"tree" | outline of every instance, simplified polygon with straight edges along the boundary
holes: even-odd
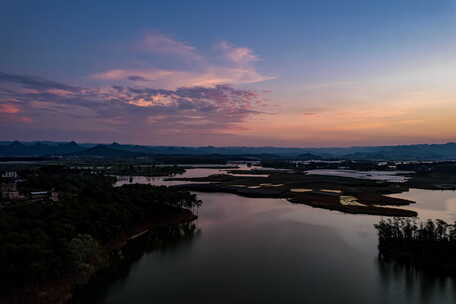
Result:
[[[107,264],[107,256],[100,244],[91,235],[85,234],[79,234],[70,241],[67,248],[70,261],[73,269],[78,275],[78,283],[81,284],[87,283],[89,279],[94,273]]]

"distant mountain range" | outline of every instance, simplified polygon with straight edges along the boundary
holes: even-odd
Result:
[[[82,157],[86,156],[93,157],[100,157],[113,158],[111,157],[120,158],[133,158],[137,157],[146,156],[146,153],[137,152],[119,149],[112,145],[108,146],[104,145],[97,145],[97,146],[68,154],[66,156],[77,156]]]
[[[241,156],[263,158],[291,158],[304,160],[315,159],[339,159],[362,160],[456,160],[456,143],[389,146],[330,148],[300,148],[278,147],[215,147],[211,146],[201,147],[155,146],[125,145],[116,143],[108,144],[93,144],[70,142],[21,142],[17,141],[9,142],[0,142],[0,157],[66,157],[70,158],[81,157],[130,158],[161,155],[190,156],[216,155],[237,157]]]
[[[16,141],[6,144],[4,143],[0,145],[0,156],[40,156],[59,155],[63,155],[71,153],[76,153],[85,150],[86,148],[79,145],[74,141],[66,143],[59,143],[51,144],[39,142],[26,144]]]

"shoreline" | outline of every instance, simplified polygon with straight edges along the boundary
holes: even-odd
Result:
[[[266,177],[252,176],[238,176],[217,174],[206,177],[188,178],[167,178],[168,181],[205,182],[207,183],[193,183],[169,186],[176,189],[189,191],[230,193],[245,197],[258,198],[281,198],[286,199],[291,203],[307,205],[313,207],[353,214],[360,214],[398,217],[415,217],[419,214],[415,211],[399,208],[394,208],[414,204],[414,201],[391,197],[387,194],[401,193],[409,189],[406,185],[397,183],[349,178],[345,177],[323,176],[279,172]],[[350,202],[346,203],[345,198],[350,198]]]
[[[9,295],[0,297],[0,303],[38,303],[61,304],[71,303],[75,292],[79,289],[83,289],[90,285],[91,281],[104,271],[108,271],[119,261],[114,261],[112,257],[117,251],[128,247],[129,241],[134,239],[140,234],[145,234],[160,226],[167,226],[192,222],[198,218],[194,213],[187,209],[181,208],[178,214],[172,215],[149,217],[146,221],[131,228],[128,233],[123,233],[117,238],[103,245],[109,260],[108,266],[98,270],[89,277],[87,283],[78,286],[76,273],[63,279],[44,282],[38,286],[29,286],[11,291]]]

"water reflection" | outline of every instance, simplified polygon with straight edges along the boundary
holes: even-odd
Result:
[[[379,180],[393,182],[397,182],[401,183],[407,181],[408,177],[402,175],[414,173],[413,171],[380,171],[376,170],[368,171],[346,170],[338,169],[315,169],[306,171],[308,174],[315,175],[323,175],[332,176],[349,177],[362,179]]]
[[[137,183],[154,185],[161,186],[163,185],[168,186],[174,185],[192,183],[196,182],[174,181],[169,181],[165,180],[170,176],[153,177],[141,176],[117,176],[117,181],[115,186],[121,186],[125,184],[132,184]],[[195,168],[193,169],[188,169],[182,174],[175,175],[177,177],[190,178],[200,177],[204,177],[215,174],[227,174],[223,169],[203,168]]]
[[[417,203],[406,207],[409,209],[418,212],[418,217],[425,220],[430,219],[441,219],[450,222],[456,221],[456,191],[450,190],[434,190],[414,189],[410,189],[409,191],[397,194],[390,195],[390,196],[415,201]]]
[[[444,294],[445,303],[454,303],[456,294],[456,281],[451,278],[443,276],[439,276],[422,271],[409,264],[399,263],[392,260],[386,260],[380,257],[376,261],[382,290],[386,299],[396,294],[404,301],[411,303],[441,303],[440,299]],[[397,287],[403,287],[402,290]]]
[[[456,302],[456,283],[454,279],[434,277],[405,265],[377,259],[377,236],[373,225],[382,219],[378,216],[352,215],[300,205],[293,205],[282,199],[262,199],[248,198],[222,193],[198,193],[204,203],[199,212],[198,226],[204,233],[196,229],[190,233],[191,237],[186,241],[185,232],[164,232],[163,236],[169,237],[175,234],[180,241],[168,243],[161,247],[162,237],[148,236],[154,246],[142,248],[142,254],[132,263],[128,273],[123,279],[113,284],[99,300],[89,302],[108,303],[180,303],[184,302],[215,303],[278,303],[434,303],[443,304]],[[417,201],[410,209],[416,210],[422,219],[439,218],[449,221],[456,221],[456,191],[433,191],[412,189],[394,196]],[[197,175],[204,173],[198,169],[189,169],[186,174]],[[201,169],[212,174],[219,169]]]
[[[192,183],[196,182],[176,181],[170,181],[166,180],[169,176],[150,177],[144,176],[117,176],[117,181],[115,186],[121,186],[125,184],[132,184],[136,183],[156,185],[159,186],[163,185],[168,186],[174,185]],[[178,174],[174,176],[176,177],[188,178],[205,177],[210,175],[219,174],[228,174],[226,168],[221,166],[218,168],[203,168],[205,167],[197,168],[191,168],[186,170],[183,174]],[[237,164],[238,168],[233,168],[228,170],[255,170],[263,167],[251,166],[249,167],[245,164]],[[252,175],[257,177],[259,175]],[[245,174],[240,176],[246,176]],[[263,175],[266,177],[269,175]],[[230,164],[226,165],[229,166]]]
[[[304,206],[296,206],[279,199],[260,199],[244,198],[229,194],[212,194],[199,194],[204,203],[197,224],[203,231],[192,242],[150,251],[134,264],[127,279],[111,287],[100,303],[180,303],[184,301],[208,303],[245,303],[250,302],[273,303],[420,303],[453,303],[454,288],[442,288],[423,277],[416,278],[410,273],[401,268],[390,268],[377,262],[376,235],[372,225],[378,221],[379,217],[350,215]]]
[[[161,251],[174,250],[178,247],[187,246],[191,245],[191,241],[201,234],[201,230],[195,222],[190,222],[174,225],[163,225],[155,228],[146,234],[130,241],[125,250],[128,255],[128,251],[137,252],[143,255],[152,251]]]
[[[128,286],[128,281],[130,277],[142,269],[140,261],[146,255],[153,253],[161,255],[172,255],[174,251],[188,250],[192,246],[192,242],[201,235],[201,231],[196,222],[189,222],[180,224],[159,226],[145,234],[132,240],[123,248],[118,251],[112,259],[117,261],[109,271],[102,273],[91,281],[89,285],[82,290],[78,291],[74,300],[74,304],[93,303],[102,301],[108,297],[114,290],[117,292],[121,291]]]

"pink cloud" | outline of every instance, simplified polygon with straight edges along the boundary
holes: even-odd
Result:
[[[21,116],[23,117],[19,117],[17,120],[20,122],[25,123],[31,123],[33,122],[32,118],[25,116]]]
[[[154,136],[165,136],[171,134],[220,134],[237,129],[239,124],[250,116],[260,113],[257,109],[262,97],[255,91],[235,88],[225,85],[215,85],[211,87],[197,86],[173,89],[155,89],[144,87],[114,86],[106,86],[95,88],[72,87],[42,79],[39,83],[32,83],[33,77],[4,74],[0,80],[0,97],[13,94],[17,104],[5,103],[0,104],[0,111],[3,116],[0,120],[0,128],[8,125],[18,128],[27,128],[27,132],[38,132],[42,130],[64,130],[68,132],[116,132],[123,135],[141,133],[147,135],[152,129]],[[37,91],[32,94],[21,89],[25,85]],[[122,73],[117,72],[109,75],[111,77],[122,77]],[[18,113],[19,108],[21,115],[11,115],[11,113]],[[26,127],[28,123],[33,123],[30,127]]]
[[[119,81],[125,83],[138,84],[147,87],[160,87],[168,89],[175,89],[181,87],[191,87],[195,86],[212,87],[219,85],[229,84],[233,85],[238,84],[244,84],[255,83],[273,79],[274,77],[260,74],[254,69],[246,67],[236,67],[211,66],[199,71],[164,70],[160,69],[122,69],[110,70],[92,75],[93,78],[101,80]]]
[[[144,70],[136,69],[118,69],[110,70],[92,75],[92,78],[96,79],[105,80],[129,80],[133,81],[144,82],[166,78],[176,76],[177,71],[151,68],[152,69],[142,69]]]
[[[59,89],[49,89],[47,92],[54,95],[64,96],[68,96],[72,94],[72,92],[67,90]]]
[[[216,48],[226,60],[222,63],[211,62],[210,58],[205,58],[197,52],[195,48],[187,44],[172,39],[161,34],[149,34],[144,39],[143,44],[148,50],[158,54],[174,56],[178,58],[184,58],[192,60],[194,64],[191,67],[185,66],[181,68],[159,68],[155,67],[139,68],[115,68],[91,75],[92,78],[107,81],[114,84],[124,84],[147,87],[158,88],[175,89],[181,87],[191,87],[195,86],[212,87],[225,84],[232,85],[256,83],[276,78],[269,75],[264,75],[256,70],[253,64],[258,58],[251,49],[244,47],[237,47],[227,42],[222,42],[218,44]]]
[[[203,58],[199,55],[194,47],[182,42],[178,41],[159,33],[150,33],[145,36],[142,45],[145,50],[155,53],[167,55],[174,55],[182,57],[186,59],[199,61]]]
[[[21,112],[21,110],[18,106],[11,104],[0,104],[0,113],[5,113],[12,114]]]
[[[225,57],[230,61],[235,64],[242,65],[244,65],[252,63],[258,60],[258,58],[250,48],[242,47],[236,47],[229,43],[225,41],[222,41],[222,42],[218,44],[218,48],[222,51]]]

